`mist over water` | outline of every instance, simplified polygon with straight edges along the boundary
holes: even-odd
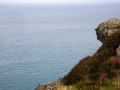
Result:
[[[80,59],[88,55],[92,55],[101,46],[101,42],[97,40],[94,28],[95,29],[98,25],[98,24],[111,18],[120,18],[120,5],[118,4],[91,5],[76,5],[53,5],[49,6],[39,5],[0,5],[0,90],[32,90],[40,83],[45,83],[56,79],[62,77],[68,73],[74,65],[78,63]]]

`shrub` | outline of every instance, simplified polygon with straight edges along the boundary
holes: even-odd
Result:
[[[64,77],[62,81],[65,85],[69,85],[74,84],[80,81],[80,80],[84,80],[84,79],[86,76],[88,72],[89,68],[89,63],[91,59],[91,58],[92,57],[88,56],[84,58],[76,65],[74,67],[68,74],[68,75]]]

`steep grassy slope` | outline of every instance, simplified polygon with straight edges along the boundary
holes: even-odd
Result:
[[[74,66],[72,70],[63,78],[62,83],[62,89],[58,88],[58,90],[120,90],[120,59],[116,57],[116,49],[119,47],[120,43],[120,30],[118,30],[118,31],[114,33],[110,36],[107,39],[103,44],[97,51],[93,56],[88,56],[82,59],[78,64]],[[65,88],[73,88],[71,89],[63,89]]]

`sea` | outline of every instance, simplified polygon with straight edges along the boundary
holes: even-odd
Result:
[[[120,18],[120,3],[103,3],[101,4],[44,4],[46,5],[40,4],[0,4],[0,90],[34,90],[37,85],[46,83],[57,79],[63,77],[83,58],[89,55],[90,56],[94,54],[102,44],[97,38],[95,30],[101,22],[105,21],[111,18]]]

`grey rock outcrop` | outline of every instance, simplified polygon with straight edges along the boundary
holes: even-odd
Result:
[[[120,58],[120,45],[117,49],[117,57]]]
[[[46,84],[40,84],[33,90],[53,90],[59,86],[61,82],[62,78],[60,78],[56,80]]]
[[[96,31],[98,41],[99,39],[103,44],[109,35],[110,37],[110,35],[118,30],[120,30],[120,18],[112,18],[107,21],[100,23],[99,26],[95,29]]]

